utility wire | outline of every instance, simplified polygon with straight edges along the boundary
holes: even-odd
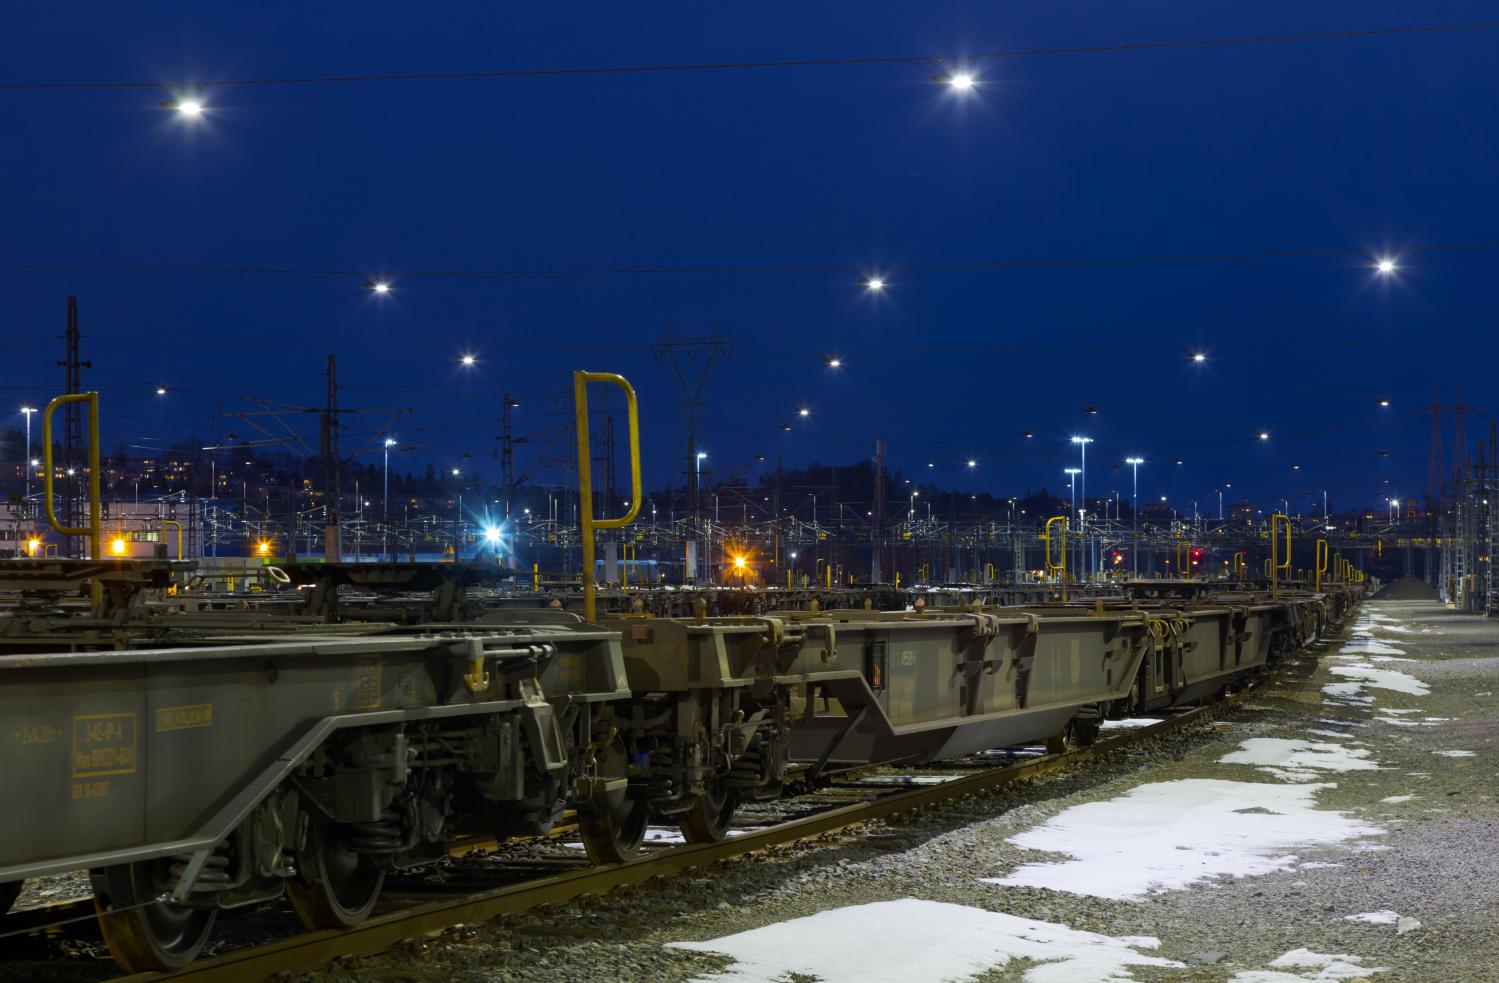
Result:
[[[1368,262],[1372,258],[1364,250],[1342,249],[1286,249],[1213,253],[1185,253],[1114,256],[1012,259],[991,261],[906,263],[867,269],[842,265],[636,266],[530,268],[408,269],[379,274],[383,282],[406,278],[554,278],[622,276],[804,274],[837,274],[860,278],[875,272],[887,280],[891,274],[941,272],[989,272],[1024,269],[1143,266],[1240,263],[1290,259],[1342,259]],[[0,262],[0,270],[31,272],[78,272],[335,277],[369,277],[369,271],[314,267],[16,262]],[[1399,250],[1401,256],[1499,250],[1499,240],[1413,245]]]
[[[613,66],[584,66],[520,69],[506,69],[211,79],[182,86],[193,89],[263,86],[299,86],[350,83],[525,79],[579,76],[636,75],[916,64],[944,65],[948,60],[930,53],[897,55],[677,63]],[[1426,25],[1328,32],[1257,35],[1122,43],[1102,45],[980,51],[964,57],[964,62],[1026,58],[1055,57],[1191,48],[1263,45],[1285,43],[1364,39],[1395,36],[1487,31],[1499,29],[1499,22]],[[173,88],[160,80],[103,80],[99,81],[24,81],[0,82],[0,90],[81,90]]]

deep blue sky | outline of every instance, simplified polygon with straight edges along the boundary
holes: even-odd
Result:
[[[157,90],[0,91],[1,262],[294,266],[363,270],[640,265],[882,265],[1273,250],[1395,250],[1409,244],[1498,240],[1499,32],[988,61],[975,99],[957,99],[918,65],[632,76],[215,89],[196,127],[160,109]],[[90,384],[104,392],[106,446],[248,429],[213,412],[246,407],[243,394],[319,403],[324,354],[337,352],[346,405],[419,407],[395,428],[419,463],[458,464],[466,451],[490,474],[501,390],[518,395],[517,429],[536,438],[520,469],[561,480],[531,457],[561,430],[571,369],[620,370],[641,390],[650,486],[678,475],[675,383],[644,348],[667,332],[724,334],[737,349],[713,374],[703,445],[723,475],[780,455],[788,464],[860,460],[884,437],[893,466],[996,493],[1064,487],[1072,433],[1090,433],[1089,492],[1128,491],[1128,470],[1104,465],[1142,453],[1141,494],[1207,504],[1223,481],[1265,503],[1327,488],[1345,506],[1425,491],[1431,388],[1494,408],[1496,338],[1496,325],[1495,251],[1411,256],[1396,283],[1379,283],[1353,258],[897,274],[879,298],[840,273],[532,279],[400,279],[385,299],[361,289],[360,278],[0,271],[7,395],[19,405],[57,392],[65,296],[79,295]],[[1489,3],[988,3],[471,5],[471,10],[369,2],[233,5],[11,4],[0,37],[4,80],[192,79],[935,53],[1492,20]]]

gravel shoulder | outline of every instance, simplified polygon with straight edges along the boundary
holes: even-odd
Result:
[[[337,964],[307,980],[854,980],[890,979],[1224,981],[1267,983],[1301,980],[1491,980],[1499,978],[1499,778],[1492,767],[1499,731],[1499,625],[1424,601],[1369,601],[1343,637],[1321,645],[1225,720],[1121,752],[1110,760],[999,793],[732,861],[688,877],[451,932],[377,957]],[[789,955],[767,962],[745,954],[759,940],[740,935],[755,928]]]

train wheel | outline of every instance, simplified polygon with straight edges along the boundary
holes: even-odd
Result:
[[[91,879],[101,932],[114,959],[126,972],[142,972],[176,970],[186,966],[200,953],[210,934],[217,914],[216,910],[156,900],[172,886],[154,876],[155,863],[143,862],[114,866],[92,872]]]
[[[645,836],[650,814],[646,801],[626,797],[616,808],[606,811],[580,811],[578,818],[579,827],[589,859],[596,864],[621,863],[638,855]]]
[[[385,869],[374,864],[350,848],[336,830],[326,824],[313,823],[309,829],[307,846],[299,855],[299,873],[287,882],[287,894],[301,923],[310,930],[323,928],[344,929],[357,925],[371,913],[379,897],[385,877]]]
[[[679,821],[686,843],[708,843],[721,841],[725,837],[738,803],[736,793],[720,781],[711,782],[689,811],[681,816]]]

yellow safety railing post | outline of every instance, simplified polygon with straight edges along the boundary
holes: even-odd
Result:
[[[1327,572],[1328,567],[1329,551],[1328,542],[1324,539],[1319,538],[1316,542],[1315,551],[1314,574],[1315,590],[1320,592],[1323,575]]]
[[[585,597],[585,620],[591,623],[596,620],[596,587],[594,573],[595,551],[595,530],[600,529],[621,528],[631,523],[638,515],[642,497],[638,409],[636,394],[630,383],[618,374],[574,371],[574,389],[579,472],[580,511],[582,528],[583,574]],[[595,519],[593,515],[593,496],[591,482],[591,449],[589,443],[587,388],[588,382],[605,382],[618,386],[626,396],[631,475],[630,506],[623,517]]]
[[[1061,600],[1066,603],[1067,597],[1067,540],[1068,516],[1056,516],[1047,520],[1044,526],[1042,537],[1046,545],[1044,560],[1047,570],[1056,573],[1061,587]],[[1060,541],[1057,553],[1060,561],[1054,562],[1052,558],[1053,552],[1052,546],[1053,542],[1052,530],[1053,524],[1060,527]]]
[[[98,407],[98,392],[89,392],[62,395],[51,400],[43,410],[42,425],[42,436],[44,463],[44,490],[45,512],[49,525],[58,533],[65,536],[89,536],[91,545],[90,559],[102,560],[101,503],[101,481],[99,460]],[[51,420],[54,412],[59,406],[79,402],[88,404],[88,465],[89,470],[90,522],[89,527],[64,527],[56,516],[53,491],[54,479],[53,445]],[[97,580],[94,585],[96,602],[101,593]]]
[[[177,547],[177,559],[180,560],[184,559],[183,541],[183,526],[178,520],[162,519],[161,523],[163,527],[170,526],[175,527]]]
[[[1278,576],[1283,571],[1288,579],[1291,574],[1292,530],[1290,516],[1276,512],[1270,518],[1269,538],[1271,550],[1269,578],[1272,598],[1278,598]],[[1278,535],[1278,528],[1284,526],[1284,553],[1282,557],[1280,546],[1281,541]]]

